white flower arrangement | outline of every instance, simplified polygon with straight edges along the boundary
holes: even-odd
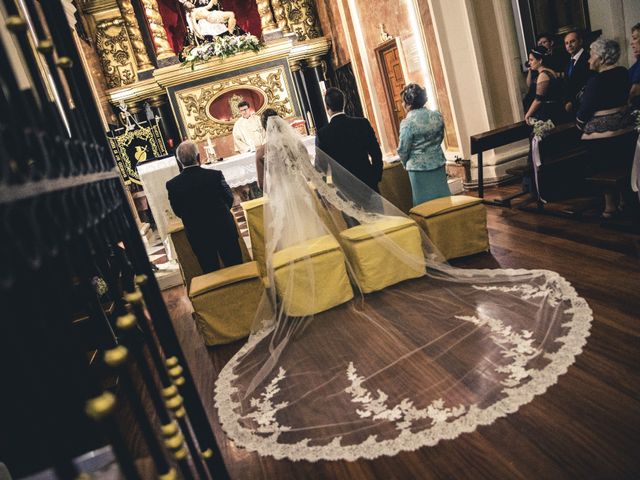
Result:
[[[539,140],[547,136],[549,132],[555,128],[555,124],[550,120],[544,121],[536,119],[531,117],[528,122],[532,127],[533,129],[534,138],[536,138]]]
[[[245,51],[249,51],[258,52],[264,45],[259,38],[251,34],[245,34],[236,36],[232,35],[215,37],[212,41],[191,47],[187,47],[182,53],[182,60],[185,65],[190,65],[192,69],[196,64],[205,62],[214,57],[224,58]]]

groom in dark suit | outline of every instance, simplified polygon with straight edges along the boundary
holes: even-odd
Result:
[[[334,87],[327,89],[324,97],[326,109],[329,116],[329,124],[318,131],[316,139],[316,147],[324,152],[361,181],[377,192],[383,169],[382,153],[373,128],[366,118],[349,117],[344,112],[345,97],[342,91]],[[322,155],[316,155],[319,169],[326,170],[326,165],[322,165]],[[334,181],[340,183],[334,171]]]
[[[204,273],[215,271],[220,268],[219,256],[226,267],[242,263],[242,256],[238,240],[238,233],[230,209],[233,203],[233,195],[221,172],[200,167],[200,157],[197,147],[193,142],[185,141],[180,144],[176,150],[176,156],[184,168],[181,173],[166,183],[170,204],[175,214],[182,219],[187,237]]]

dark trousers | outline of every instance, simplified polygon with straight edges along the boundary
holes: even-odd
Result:
[[[234,228],[234,231],[220,237],[199,238],[192,242],[193,235],[187,235],[191,244],[193,250],[204,273],[209,273],[220,269],[220,258],[225,267],[242,264],[242,255],[239,243],[239,238]]]

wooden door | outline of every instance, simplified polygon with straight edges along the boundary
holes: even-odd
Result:
[[[400,61],[398,48],[395,39],[391,39],[379,46],[376,50],[386,96],[389,113],[393,123],[393,130],[397,143],[400,123],[405,116],[405,112],[402,106],[402,102],[400,94],[405,85],[405,81]]]

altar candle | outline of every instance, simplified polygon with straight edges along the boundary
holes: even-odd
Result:
[[[212,147],[212,142],[210,137],[208,135],[207,138],[207,144],[210,150]]]
[[[315,129],[314,128],[314,125],[312,116],[310,111],[307,111],[307,118],[310,129],[311,130]]]

